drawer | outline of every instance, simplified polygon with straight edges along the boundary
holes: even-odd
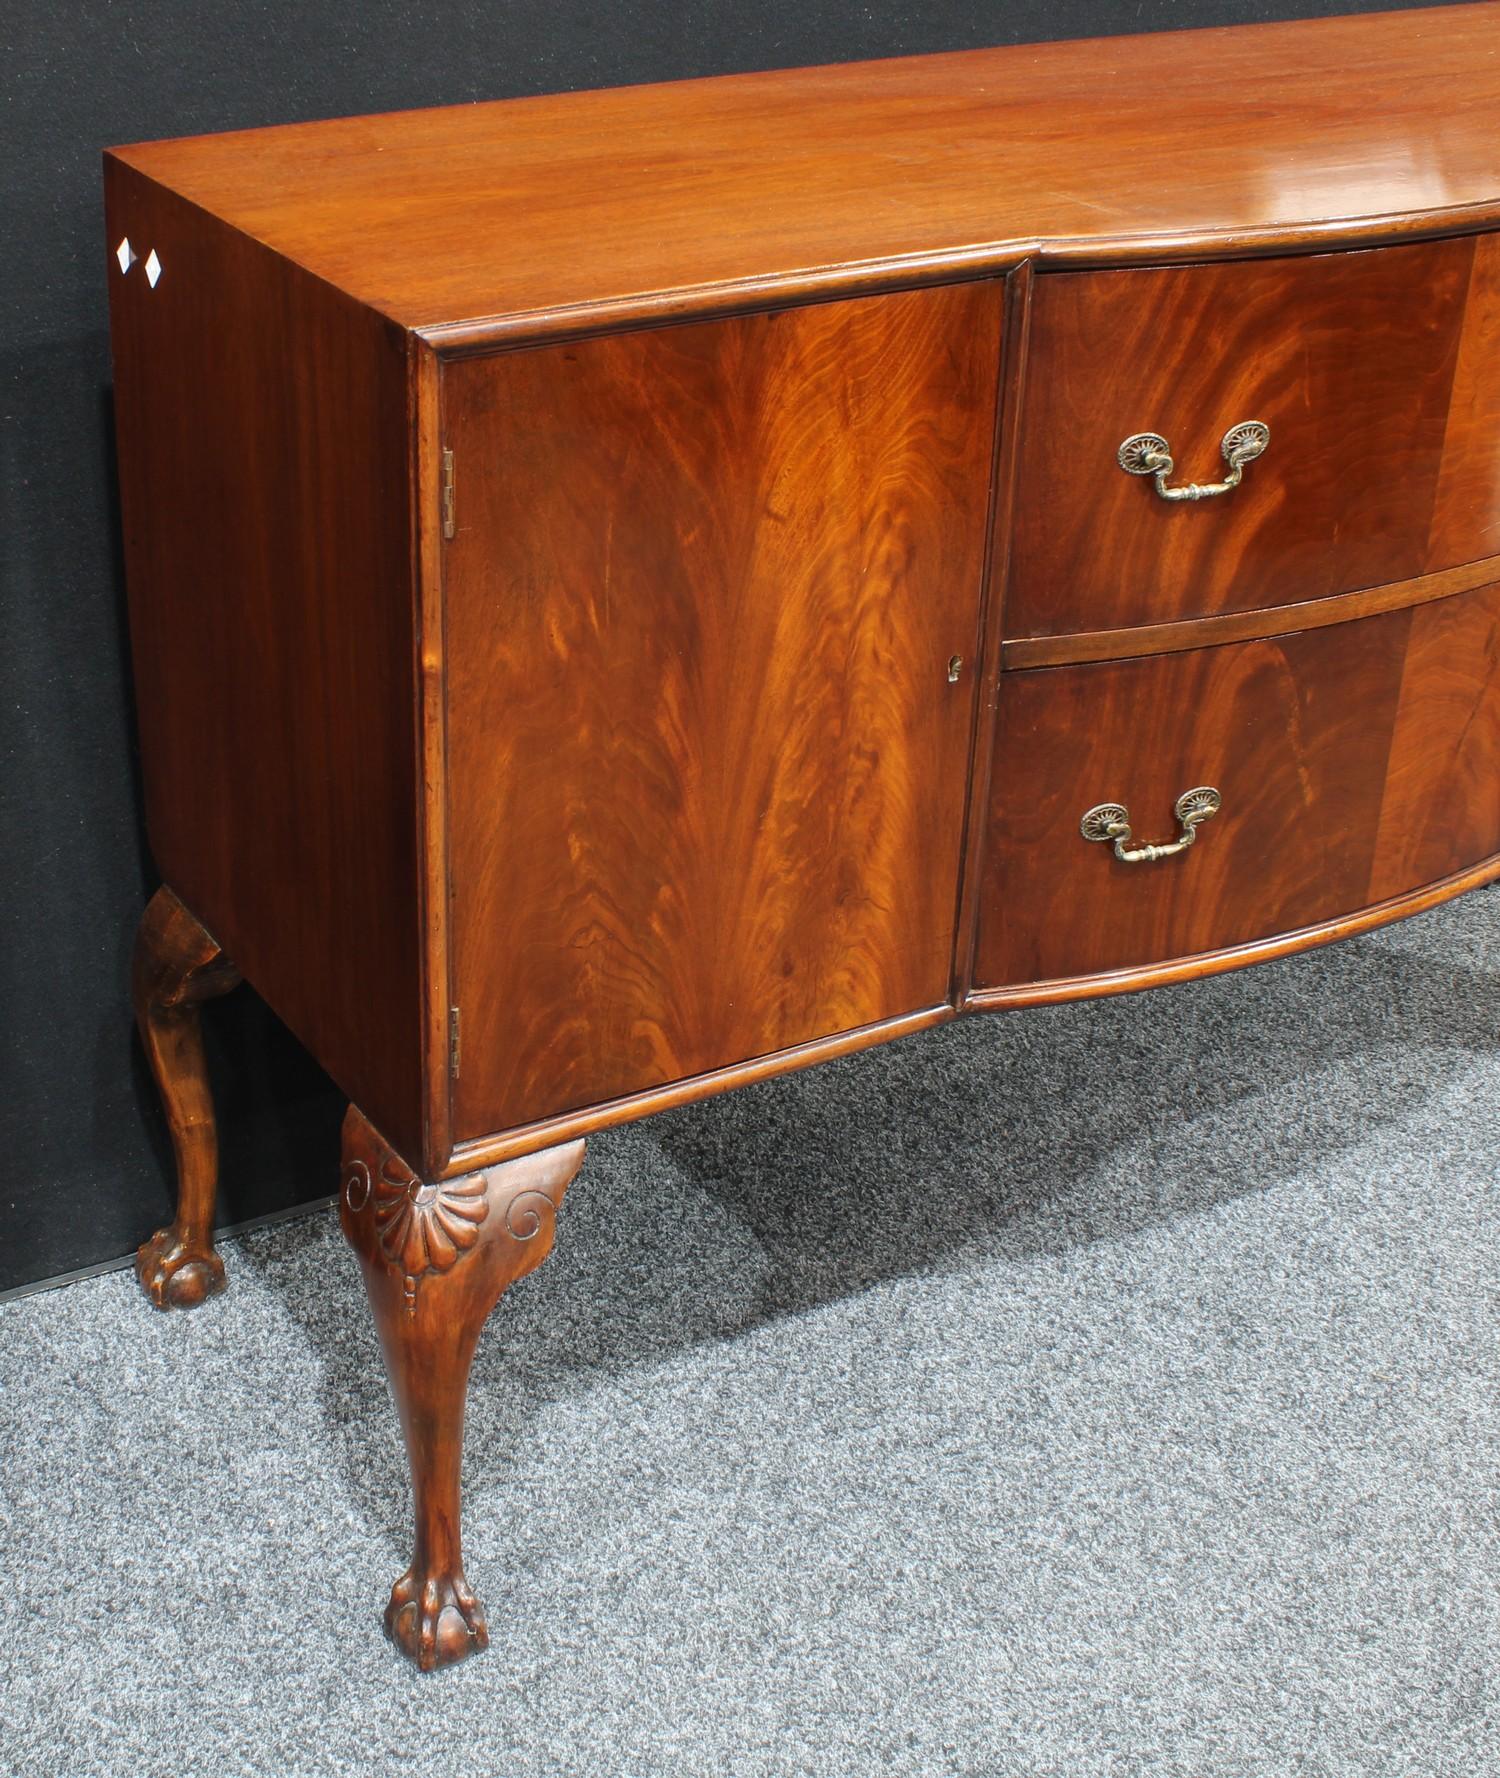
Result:
[[[1500,852],[1500,585],[1426,604],[1278,638],[1101,663],[1002,674],[979,913],[975,981],[980,988],[1070,978],[1189,956],[1301,929],[1411,891]],[[1119,861],[1110,842],[1091,843],[1080,832],[1081,817],[1097,804],[1127,807],[1133,845],[1170,842],[1180,833],[1173,805],[1200,785],[1218,790],[1223,804],[1179,854],[1137,864]]]
[[[1020,432],[1015,530],[1004,620],[1008,637],[1061,635],[1279,605],[1398,581],[1500,552],[1500,249],[1487,235],[1358,252],[1170,268],[1042,275],[1036,280]],[[1171,487],[1229,479],[1221,442],[1248,421],[1266,425],[1270,441],[1230,493],[1174,502],[1160,496],[1153,475],[1124,473],[1117,454],[1128,437],[1155,433],[1171,447]]]

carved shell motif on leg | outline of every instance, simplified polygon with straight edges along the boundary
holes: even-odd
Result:
[[[447,1272],[478,1240],[479,1230],[489,1213],[483,1173],[429,1185],[409,1176],[392,1178],[384,1167],[374,1183],[374,1219],[380,1246],[389,1259],[403,1268],[408,1305],[413,1307],[417,1282],[428,1271]]]

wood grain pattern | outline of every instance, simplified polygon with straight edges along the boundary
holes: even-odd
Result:
[[[412,1562],[393,1587],[384,1620],[388,1636],[423,1672],[454,1664],[489,1645],[486,1615],[464,1573],[461,1530],[461,1465],[468,1375],[483,1326],[505,1289],[540,1265],[552,1248],[557,1210],[585,1155],[580,1141],[438,1186],[417,1176],[353,1105],[344,1123],[340,1217],[344,1232],[359,1259],[405,1436],[413,1486],[415,1531]]]
[[[1406,580],[1304,602],[1166,623],[1011,640],[1002,645],[1002,665],[1009,670],[1135,657],[1245,641],[1346,622],[1356,618],[1435,601],[1500,580],[1500,557],[1492,557]]]
[[[1037,282],[1016,523],[1005,609],[1008,638],[1114,628],[1303,600],[1417,576],[1429,565],[1428,543],[1474,247],[1463,238],[1366,252],[1248,263],[1047,276]],[[1271,445],[1231,494],[1191,503],[1161,500],[1148,477],[1127,476],[1115,461],[1119,443],[1139,431],[1159,432],[1173,447],[1176,483],[1218,481],[1224,469],[1219,443],[1230,426],[1251,419],[1270,425]]]
[[[1500,588],[1491,586],[1437,603],[1280,638],[1174,655],[1008,674],[1001,703],[975,977],[980,987],[1085,976],[1189,956],[1307,927],[1397,894],[1500,852],[1500,685],[1494,673]],[[1107,800],[1127,804],[1138,841],[1175,838],[1171,808],[1179,793],[1199,783],[1218,786],[1225,803],[1189,853],[1157,863],[1128,865],[1078,835],[1085,809]]]
[[[1471,275],[1426,562],[1431,569],[1500,552],[1500,236],[1488,233],[1475,239]]]
[[[1413,611],[1366,900],[1380,901],[1416,885],[1454,872],[1500,848],[1500,591],[1493,589],[1466,597],[1458,597]]]
[[[948,996],[974,672],[948,683],[948,659],[975,655],[999,347],[1001,287],[985,282],[465,361],[445,372],[445,421],[460,492],[447,580],[453,952],[465,1058],[455,1091],[455,1130],[464,1140],[934,1005]]]
[[[1480,3],[1423,11],[997,49],[359,118],[135,146],[117,154],[409,328],[457,329],[452,338],[584,328],[803,294],[1007,268],[1024,256],[1134,261],[1208,251],[1253,251],[1470,228],[1500,218],[1492,120],[1500,111],[1500,7]]]
[[[108,245],[128,234],[142,260],[155,248],[163,271],[153,290],[142,267],[109,263],[116,414],[132,649],[149,833],[157,868],[328,1072],[412,1154],[422,1153],[417,899],[418,838],[406,343],[396,328],[116,163],[108,167]]]

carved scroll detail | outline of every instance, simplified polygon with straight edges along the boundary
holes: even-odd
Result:
[[[555,1216],[557,1205],[551,1197],[539,1189],[530,1189],[516,1194],[508,1200],[505,1209],[505,1227],[513,1238],[522,1242],[533,1240],[542,1230],[549,1216]]]

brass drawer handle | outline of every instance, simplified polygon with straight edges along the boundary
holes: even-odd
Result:
[[[1174,813],[1183,831],[1175,841],[1159,845],[1129,846],[1132,836],[1127,807],[1105,802],[1088,810],[1081,819],[1080,830],[1084,838],[1092,842],[1112,841],[1115,856],[1124,863],[1134,864],[1172,857],[1194,844],[1198,827],[1221,808],[1221,793],[1213,787],[1201,786],[1183,793],[1174,804]]]
[[[1192,501],[1226,494],[1241,483],[1245,465],[1262,455],[1269,444],[1269,428],[1263,422],[1249,421],[1232,426],[1221,441],[1221,453],[1229,469],[1224,481],[1203,485],[1195,483],[1176,487],[1169,486],[1167,480],[1175,466],[1167,440],[1160,435],[1148,432],[1135,434],[1123,441],[1116,452],[1119,465],[1129,475],[1153,475],[1158,496],[1169,501]]]

